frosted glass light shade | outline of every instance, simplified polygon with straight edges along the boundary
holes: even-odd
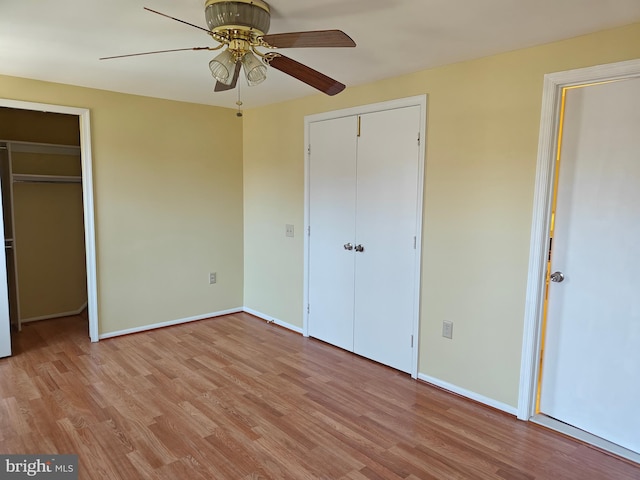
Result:
[[[248,52],[243,56],[241,61],[243,66],[246,78],[249,86],[254,86],[263,82],[266,78],[267,67],[252,53]]]
[[[235,57],[227,50],[225,50],[209,62],[209,67],[213,76],[217,81],[226,85],[230,85],[232,82],[235,69]]]

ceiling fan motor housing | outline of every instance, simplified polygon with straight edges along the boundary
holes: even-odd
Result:
[[[264,35],[268,32],[270,25],[270,9],[266,2],[259,0],[206,0],[205,5],[205,15],[207,24],[210,30],[216,33],[232,30],[236,30],[243,31],[250,30],[252,34],[258,35]]]

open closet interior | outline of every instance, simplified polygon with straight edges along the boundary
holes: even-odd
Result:
[[[2,199],[10,320],[14,330],[21,330],[22,323],[79,314],[86,308],[87,298],[82,187],[82,175],[78,116],[7,108],[0,108],[0,151]]]

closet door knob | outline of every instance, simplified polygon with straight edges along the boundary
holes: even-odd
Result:
[[[347,243],[343,245],[344,249],[349,251],[353,250],[353,245],[351,243]]]
[[[355,249],[356,252],[364,252],[364,248],[363,245],[360,244],[356,246]]]

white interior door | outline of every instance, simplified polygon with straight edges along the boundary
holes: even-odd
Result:
[[[3,208],[0,208],[0,237],[3,247],[0,256],[0,357],[11,356],[11,330],[9,310],[9,300],[7,270],[6,250],[4,227],[4,215]],[[6,146],[5,149],[0,151],[2,156],[2,161],[7,161],[6,156]],[[3,186],[0,181],[0,202],[3,197],[2,190]]]
[[[348,350],[353,351],[354,259],[353,244],[355,240],[356,174],[356,148],[357,118],[353,116],[310,123],[309,137],[311,148],[309,159],[309,222],[310,226],[308,270],[309,306],[308,325],[309,335]]]
[[[550,283],[546,336],[543,355],[540,412],[636,452],[640,453],[640,297],[640,91],[640,78],[567,90],[552,257],[551,272],[563,272],[564,281]]]
[[[356,245],[362,245],[364,251],[356,252],[355,285],[354,352],[405,372],[410,372],[412,368],[415,279],[418,191],[420,106],[412,106],[362,115],[358,148],[356,230]]]

